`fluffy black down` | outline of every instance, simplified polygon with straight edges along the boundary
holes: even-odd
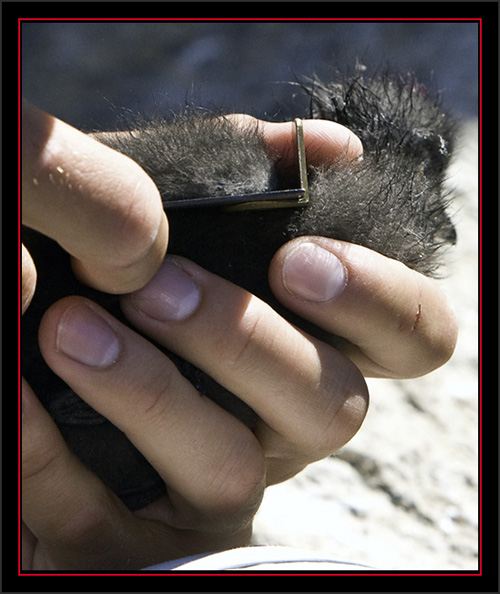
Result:
[[[421,273],[437,276],[443,246],[455,243],[455,229],[447,213],[449,198],[443,190],[447,166],[453,150],[454,126],[441,107],[417,81],[386,73],[367,79],[358,73],[353,77],[338,76],[330,85],[313,79],[302,86],[310,98],[313,117],[333,120],[347,126],[361,138],[364,148],[364,161],[310,171],[311,202],[306,208],[240,212],[226,212],[216,209],[194,209],[169,211],[170,233],[169,253],[184,255],[211,271],[238,284],[271,304],[280,314],[307,331],[335,345],[335,338],[289,313],[276,302],[268,288],[267,271],[270,260],[278,248],[289,239],[304,235],[327,236],[360,244],[403,262]],[[49,305],[65,295],[85,295],[105,306],[112,314],[124,321],[116,298],[85,287],[73,277],[68,258],[54,242],[26,228],[22,236],[37,265],[38,283],[34,300],[23,318],[23,373],[60,428],[70,447],[132,509],[139,509],[166,492],[160,476],[117,428],[87,405],[44,364],[38,349],[36,334],[40,318]],[[93,135],[100,141],[135,159],[155,181],[164,201],[217,195],[250,193],[296,186],[297,180],[283,174],[272,155],[268,154],[256,128],[240,129],[226,119],[188,110],[171,120],[135,121],[128,132]],[[172,353],[168,353],[185,376],[201,391],[252,427],[256,417],[251,409],[208,376]]]

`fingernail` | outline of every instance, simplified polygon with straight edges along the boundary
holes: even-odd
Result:
[[[341,261],[332,253],[316,244],[309,242],[300,243],[285,259],[282,268],[282,277],[284,285],[288,292],[295,296],[308,301],[319,302],[324,302],[335,298],[344,290],[347,280],[347,273]]]
[[[198,307],[201,297],[201,292],[191,277],[172,259],[167,258],[151,281],[141,289],[130,296],[134,307],[142,313],[159,321],[182,320],[190,316]]]
[[[59,322],[56,339],[56,346],[57,350],[74,360],[86,365],[94,367],[106,367],[117,361],[120,351],[120,344],[117,336],[112,328],[105,322],[103,318],[86,305],[80,304],[71,306],[64,312]]]

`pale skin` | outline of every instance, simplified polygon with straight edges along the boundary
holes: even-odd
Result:
[[[23,222],[58,241],[73,257],[74,270],[85,282],[106,291],[121,294],[124,313],[137,329],[199,366],[253,407],[261,418],[254,433],[207,398],[202,398],[162,352],[95,304],[81,297],[68,297],[53,305],[44,316],[38,337],[46,362],[87,402],[121,428],[164,478],[168,495],[138,512],[132,512],[70,453],[53,422],[25,381],[22,390],[22,503],[23,525],[22,564],[24,569],[86,569],[139,568],[195,553],[248,544],[252,523],[266,486],[288,479],[310,463],[340,449],[360,428],[368,408],[368,394],[363,376],[414,377],[433,370],[451,357],[456,339],[456,319],[437,283],[366,248],[320,237],[299,238],[281,247],[270,265],[269,280],[274,293],[285,306],[346,341],[341,352],[291,326],[262,301],[185,259],[167,255],[168,223],[155,185],[134,162],[26,103],[23,110]],[[330,121],[304,121],[307,160],[312,164],[334,162],[339,156],[351,160],[363,155],[361,143],[350,131]],[[292,123],[259,122],[270,150],[281,155],[284,162],[293,154]],[[23,251],[22,298],[23,312],[29,305],[36,282],[36,263]],[[92,360],[80,358],[81,333],[98,342]],[[159,296],[169,291],[169,306],[162,310]],[[241,123],[251,116],[234,115]],[[332,281],[325,282],[330,265]]]

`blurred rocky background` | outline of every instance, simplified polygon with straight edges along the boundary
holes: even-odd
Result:
[[[174,110],[189,100],[203,106],[247,113],[269,119],[291,118],[299,105],[292,82],[314,74],[327,79],[332,67],[351,68],[358,62],[372,69],[389,62],[396,70],[415,72],[420,81],[441,94],[443,102],[461,124],[460,147],[450,173],[450,185],[459,191],[453,209],[459,241],[449,258],[446,278],[441,283],[457,312],[461,331],[455,355],[445,367],[423,378],[409,381],[370,380],[371,407],[362,429],[340,453],[315,464],[290,481],[268,489],[255,523],[254,543],[306,547],[379,568],[406,570],[474,570],[478,563],[478,369],[477,284],[478,201],[477,186],[478,24],[466,22],[361,22],[331,22],[204,22],[104,23],[94,22],[22,23],[22,93],[28,100],[69,123],[85,130],[115,128],[117,115],[112,106],[146,114]]]

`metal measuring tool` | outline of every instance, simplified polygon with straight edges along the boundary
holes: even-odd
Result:
[[[213,207],[219,207],[227,211],[236,211],[257,210],[298,207],[309,203],[309,195],[303,126],[303,120],[297,117],[294,121],[295,127],[299,174],[299,188],[263,192],[239,195],[228,195],[204,197],[169,201],[163,201],[164,210]]]

